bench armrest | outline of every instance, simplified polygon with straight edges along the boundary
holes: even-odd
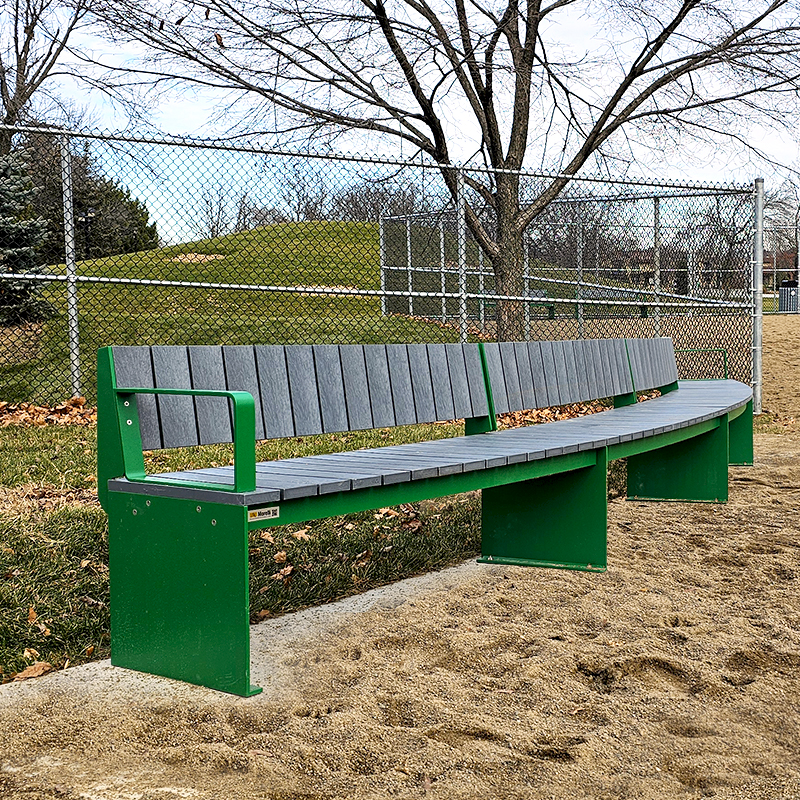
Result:
[[[117,388],[115,392],[121,440],[124,456],[126,479],[211,488],[225,491],[240,492],[254,491],[255,486],[255,404],[253,396],[249,392],[220,390],[152,388]],[[163,478],[149,477],[145,474],[137,406],[131,399],[138,394],[219,397],[230,399],[233,405],[234,485],[207,483],[186,483]]]

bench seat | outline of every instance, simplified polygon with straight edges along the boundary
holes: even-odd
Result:
[[[750,388],[736,381],[688,381],[679,383],[680,390],[636,404],[572,419],[463,437],[264,462],[256,464],[256,490],[251,492],[214,492],[214,502],[251,507],[256,505],[407,482],[487,469],[621,444],[692,426],[744,408],[751,398]],[[234,486],[233,466],[170,472],[151,476],[166,480],[162,487],[119,478],[108,483],[110,490],[188,499],[210,500],[209,490],[178,484],[213,483]]]

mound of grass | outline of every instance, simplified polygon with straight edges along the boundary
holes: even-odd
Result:
[[[78,266],[79,275],[96,277],[302,287],[308,291],[288,292],[115,284],[79,284],[78,295],[82,393],[93,401],[96,392],[95,363],[97,348],[108,345],[160,344],[361,343],[457,341],[458,330],[402,315],[382,315],[380,299],[373,297],[334,296],[315,293],[321,287],[376,289],[380,286],[378,229],[375,223],[312,222],[279,224],[216,238],[151,250],[81,262]],[[71,391],[65,285],[53,284],[42,293],[59,314],[45,324],[36,349],[20,364],[0,349],[0,399],[12,402],[27,400],[54,405]]]

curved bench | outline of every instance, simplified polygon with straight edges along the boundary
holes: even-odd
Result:
[[[606,569],[607,463],[616,458],[628,458],[628,495],[643,500],[725,501],[728,463],[752,463],[752,391],[737,381],[678,382],[674,353],[669,338],[496,344],[184,347],[114,347],[98,351],[98,491],[109,518],[112,663],[244,695],[259,691],[249,683],[248,533],[257,529],[482,489],[482,561],[593,570]],[[467,436],[255,464],[255,440],[443,421],[464,417]],[[233,441],[235,465],[146,476],[142,450]],[[581,402],[613,397],[615,408],[589,416],[519,429],[497,430],[498,413]],[[637,403],[637,392],[660,389],[661,397]]]

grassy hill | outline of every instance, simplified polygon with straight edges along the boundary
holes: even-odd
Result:
[[[219,283],[241,283],[277,286],[297,285],[309,288],[307,292],[279,292],[115,284],[79,284],[79,304],[82,389],[89,398],[94,397],[96,349],[109,344],[175,344],[326,343],[456,340],[457,332],[434,324],[398,316],[382,317],[379,299],[314,295],[314,287],[328,286],[376,289],[380,287],[378,226],[374,223],[309,222],[278,224],[259,229],[152,250],[80,262],[77,269],[81,276]],[[65,284],[53,284],[45,292],[60,314],[43,325],[38,337],[38,347],[30,348],[21,361],[0,350],[0,400],[58,402],[70,393]],[[53,272],[65,270],[62,264]]]

